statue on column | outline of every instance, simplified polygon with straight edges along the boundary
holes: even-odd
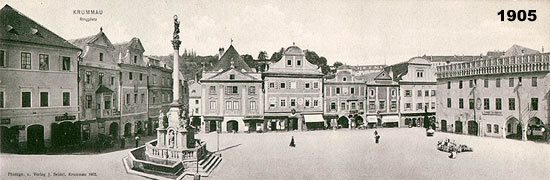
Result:
[[[179,40],[179,31],[180,33],[179,27],[180,21],[179,23],[177,15],[174,15],[174,30],[173,39],[175,40]]]
[[[164,128],[164,115],[162,111],[163,110],[159,110],[158,124],[159,128],[162,128],[160,129]]]

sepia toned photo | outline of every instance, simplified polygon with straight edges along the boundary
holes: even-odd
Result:
[[[550,10],[550,0],[517,1],[480,1],[458,0],[450,1],[290,0],[171,0],[153,1],[143,0],[97,1],[75,0],[7,0],[0,3],[0,179],[106,179],[215,180],[266,179],[270,180],[387,179],[515,179],[541,180],[550,178]]]

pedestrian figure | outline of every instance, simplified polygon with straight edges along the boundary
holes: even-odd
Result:
[[[374,133],[375,137],[375,143],[378,144],[379,142],[380,136],[378,132],[377,131],[376,129]]]
[[[457,148],[453,146],[452,145],[450,152],[451,150],[450,154],[451,153],[449,157],[449,158],[454,159],[456,159],[457,152]]]
[[[137,136],[135,138],[135,147],[137,148],[139,144],[139,140],[140,138],[141,137]]]
[[[121,149],[125,149],[125,138],[123,138],[125,137],[121,138],[121,147],[120,145]]]
[[[292,135],[291,141],[289,145],[291,147],[295,147],[296,146],[295,143],[293,136]]]

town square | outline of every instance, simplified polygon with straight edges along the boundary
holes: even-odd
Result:
[[[545,22],[550,16],[549,1],[517,2],[487,2],[373,1],[279,1],[259,2],[244,0],[217,2],[212,1],[118,2],[103,1],[93,2],[66,0],[71,3],[18,1],[2,3],[0,13],[0,179],[352,179],[547,179],[550,175],[550,54],[545,49],[550,41],[546,34],[550,28]],[[66,10],[40,14],[47,6]],[[474,17],[478,25],[466,19]]]

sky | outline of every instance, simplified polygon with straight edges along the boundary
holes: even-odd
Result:
[[[352,65],[386,64],[390,65],[408,60],[413,57],[424,55],[477,55],[495,50],[503,51],[516,44],[541,51],[542,47],[546,48],[545,52],[550,51],[550,0],[542,1],[396,1],[339,0],[228,0],[224,1],[210,0],[120,0],[116,1],[108,0],[91,1],[69,0],[48,1],[40,0],[2,0],[1,6],[8,4],[65,39],[73,39],[97,34],[101,26],[112,43],[128,41],[133,37],[139,37],[144,47],[146,55],[167,55],[173,52],[171,42],[173,27],[173,15],[177,14],[180,20],[180,38],[182,42],[181,49],[193,49],[199,55],[216,55],[220,47],[228,48],[231,42],[240,54],[250,54],[256,58],[260,51],[267,51],[269,55],[294,43],[301,48],[312,50],[327,58],[329,64],[338,61]],[[500,21],[499,10],[521,10],[536,10],[537,21]],[[73,10],[102,10],[104,14],[96,15],[74,14]],[[81,18],[95,18],[96,21],[82,21]]]

